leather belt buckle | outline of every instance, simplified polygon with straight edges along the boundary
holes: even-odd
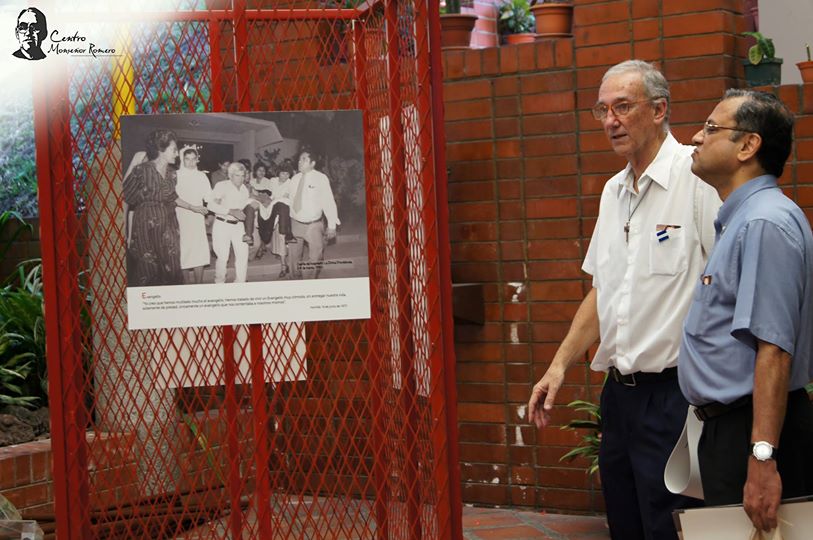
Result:
[[[630,374],[622,377],[621,383],[629,387],[633,387],[637,386],[637,381],[635,376],[635,372]]]
[[[615,381],[623,385],[630,387],[636,387],[638,383],[635,376],[635,373],[633,373],[626,375],[621,374],[619,370],[613,366],[610,369],[610,371],[612,376]]]

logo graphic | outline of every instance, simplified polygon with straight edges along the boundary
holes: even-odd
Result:
[[[45,15],[38,9],[34,7],[30,7],[20,12],[17,19],[15,30],[15,35],[21,47],[13,53],[13,56],[31,61],[44,59],[46,56],[41,47],[43,41],[47,34],[47,24]]]

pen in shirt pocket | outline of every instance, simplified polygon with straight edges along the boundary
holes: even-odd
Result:
[[[656,237],[660,243],[665,241],[669,239],[668,231],[671,229],[674,230],[682,228],[680,225],[660,224],[655,225],[656,231]]]

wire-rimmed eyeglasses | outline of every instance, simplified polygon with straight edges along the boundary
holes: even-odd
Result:
[[[623,101],[609,105],[601,103],[595,105],[591,110],[593,117],[597,120],[604,120],[611,111],[614,116],[618,118],[627,116],[629,114],[636,104],[652,101],[652,99],[642,99],[644,100],[632,101]]]
[[[705,136],[711,135],[721,130],[739,131],[749,133],[758,133],[755,131],[741,128],[736,126],[732,127],[718,125],[708,120],[703,124],[703,132]]]

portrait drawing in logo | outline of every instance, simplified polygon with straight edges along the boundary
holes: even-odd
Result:
[[[15,35],[19,43],[19,49],[12,53],[14,57],[32,61],[44,59],[46,56],[41,47],[43,41],[47,34],[47,24],[45,15],[38,9],[34,7],[30,7],[21,11],[17,18],[15,30]]]

